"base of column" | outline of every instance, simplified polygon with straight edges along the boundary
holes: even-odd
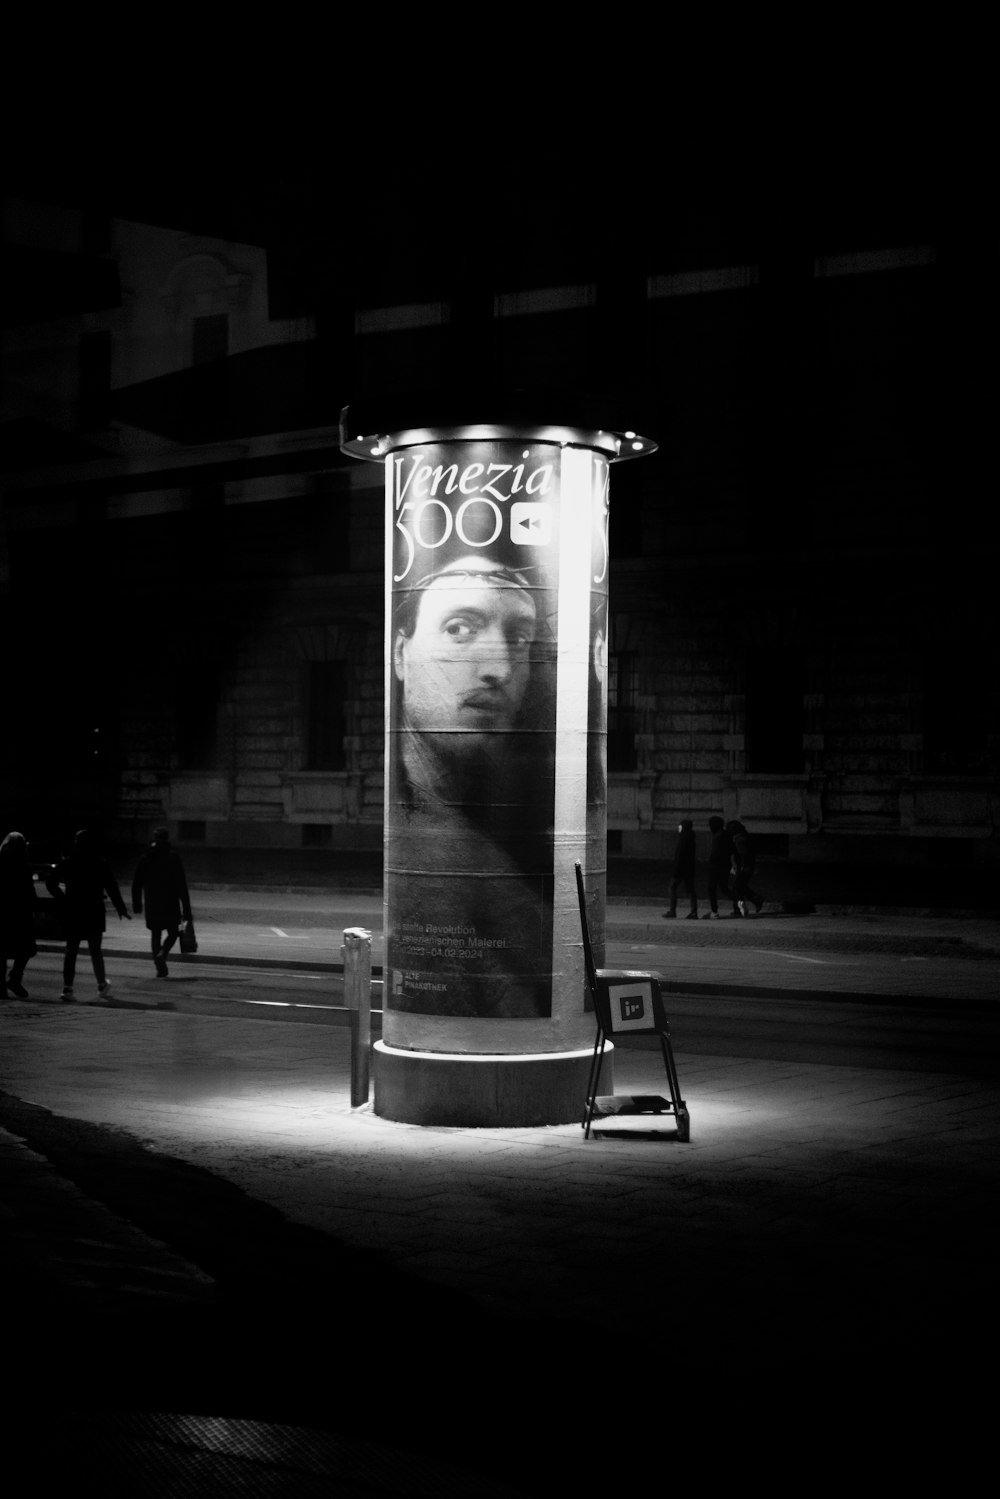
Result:
[[[379,1040],[373,1047],[374,1113],[387,1119],[414,1124],[463,1127],[525,1127],[582,1122],[593,1049],[528,1055],[489,1055],[422,1052],[394,1048]],[[613,1046],[606,1046],[597,1092],[613,1093]]]

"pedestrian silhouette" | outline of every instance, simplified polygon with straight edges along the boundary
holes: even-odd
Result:
[[[192,916],[186,877],[180,857],[171,847],[167,828],[157,828],[150,848],[139,860],[132,883],[132,904],[136,916],[145,912],[147,927],[151,934],[151,946],[157,977],[168,977],[166,957],[178,938],[181,920],[190,921]]]
[[[733,895],[740,916],[747,918],[750,914],[749,904],[753,903],[756,913],[762,909],[763,901],[759,894],[753,889],[750,882],[754,872],[756,855],[753,840],[749,832],[741,822],[734,820],[726,825],[732,839],[732,855],[731,866],[733,882]]]
[[[710,909],[705,915],[705,919],[720,919],[718,905],[719,895],[732,900],[732,913],[734,917],[740,914],[731,887],[732,839],[721,817],[713,816],[708,820],[711,839],[708,860],[707,892]]]
[[[110,996],[111,988],[107,980],[103,955],[101,948],[105,927],[105,894],[110,898],[121,919],[131,919],[110,866],[100,853],[93,835],[88,829],[82,829],[76,833],[72,852],[58,863],[46,880],[48,890],[62,907],[67,936],[63,967],[63,1002],[73,1002],[76,961],[80,943],[86,940],[100,996],[106,998]]]
[[[679,834],[675,847],[672,876],[669,887],[669,910],[663,913],[664,918],[676,917],[678,895],[681,887],[686,888],[689,894],[690,908],[687,914],[688,919],[697,918],[696,871],[696,842],[692,820],[685,819],[680,822],[678,829]]]
[[[12,830],[0,844],[0,974],[3,980],[3,997],[12,994],[21,999],[29,998],[22,982],[25,966],[37,951],[35,939],[35,915],[37,900],[29,858],[28,844],[23,834]],[[12,960],[11,970],[7,972],[7,958]]]

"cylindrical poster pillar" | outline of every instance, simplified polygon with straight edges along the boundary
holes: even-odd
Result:
[[[584,865],[593,943],[602,961],[606,870],[606,771],[609,466],[617,457],[654,450],[650,441],[623,434],[529,424],[362,431],[349,407],[342,417],[344,451],[384,462],[386,513],[385,949],[382,1041],[374,1048],[375,1112],[415,1123],[501,1126],[568,1122],[581,1118],[596,1021],[587,1006],[574,863]]]

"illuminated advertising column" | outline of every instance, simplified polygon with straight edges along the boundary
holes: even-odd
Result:
[[[597,944],[603,939],[606,850],[606,673],[609,471],[623,443],[643,439],[534,425],[360,431],[349,407],[342,422],[344,451],[384,463],[386,515],[385,949],[382,1036],[374,1055],[375,1112],[417,1123],[501,1125],[567,1122],[581,1117],[595,1024],[586,1003],[574,861],[583,863]]]

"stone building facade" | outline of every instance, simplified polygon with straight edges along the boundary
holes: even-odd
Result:
[[[997,623],[994,528],[961,528],[940,439],[942,273],[934,244],[871,242],[744,255],[664,242],[584,280],[496,283],[481,297],[356,292],[334,341],[318,316],[277,316],[265,248],[14,199],[4,205],[5,250],[17,286],[4,332],[2,609],[8,713],[19,727],[0,747],[0,801],[6,823],[55,837],[87,817],[117,841],[139,843],[161,821],[183,842],[249,848],[378,848],[381,839],[384,664],[381,472],[339,454],[339,406],[365,393],[406,391],[449,377],[473,351],[505,385],[521,386],[544,366],[546,385],[571,387],[582,369],[636,394],[636,424],[660,442],[656,457],[612,472],[609,851],[654,858],[669,853],[680,818],[739,817],[776,853],[802,859],[996,860],[1000,706],[990,650]]]

